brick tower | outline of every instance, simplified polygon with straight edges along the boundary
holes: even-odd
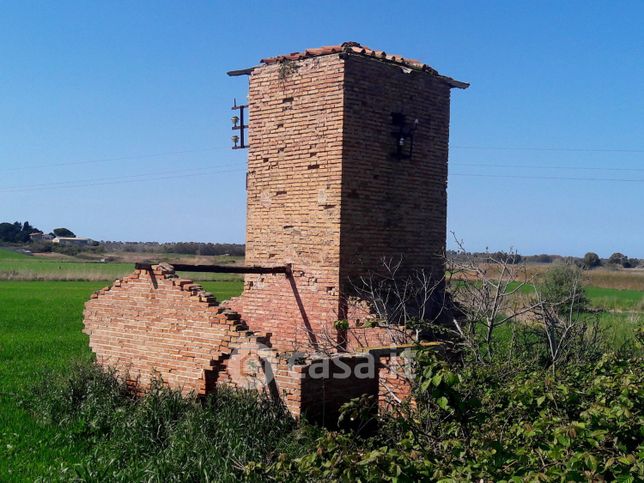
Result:
[[[451,88],[465,88],[469,85],[439,74],[432,68],[417,61],[376,51],[349,41],[341,45],[318,48],[262,60],[258,67],[228,73],[249,76],[249,101],[246,265],[266,266],[291,264],[293,277],[278,275],[246,275],[243,295],[229,303],[254,330],[273,333],[273,345],[285,349],[314,349],[326,347],[338,337],[333,322],[346,316],[343,304],[350,278],[376,270],[384,258],[402,260],[402,270],[422,269],[436,277],[442,277],[446,234],[446,197],[450,101]]]

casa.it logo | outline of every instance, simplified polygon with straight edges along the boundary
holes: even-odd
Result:
[[[373,379],[378,377],[380,367],[379,358],[371,354],[338,354],[310,359],[303,353],[296,352],[291,354],[287,361],[289,375],[302,374],[304,378],[313,380],[318,379]],[[275,383],[275,375],[278,368],[272,364],[277,361],[277,356],[273,349],[261,344],[237,348],[232,351],[226,363],[228,373],[233,383],[241,388],[259,390]],[[412,373],[411,356],[405,352],[401,353],[393,352],[387,355],[391,361],[397,355],[396,364],[387,364],[387,370],[404,377],[410,377]],[[297,367],[304,367],[304,370],[298,370]]]

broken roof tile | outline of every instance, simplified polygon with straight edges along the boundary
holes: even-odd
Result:
[[[407,58],[397,55],[388,54],[384,51],[373,50],[356,42],[346,42],[340,45],[323,46],[318,48],[312,48],[299,52],[293,52],[288,54],[265,58],[261,59],[260,62],[266,65],[270,65],[287,61],[292,61],[344,52],[347,53],[367,56],[413,69],[427,72],[439,78],[447,83],[451,86],[463,89],[469,87],[469,84],[441,75],[433,68],[417,60]]]

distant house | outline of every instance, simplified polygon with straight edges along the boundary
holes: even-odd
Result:
[[[34,232],[29,235],[30,239],[32,242],[39,241],[51,241],[54,237],[51,235],[43,233],[44,232],[39,232]]]
[[[91,244],[92,240],[88,238],[74,237],[56,237],[52,239],[52,243],[61,245],[72,246],[83,246]]]

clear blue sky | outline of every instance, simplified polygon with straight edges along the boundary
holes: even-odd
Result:
[[[225,71],[255,65],[261,57],[351,40],[386,51],[422,60],[446,74],[473,84],[467,91],[453,90],[449,190],[449,226],[470,250],[517,248],[521,253],[554,253],[581,255],[590,249],[605,257],[616,251],[644,258],[644,2],[422,1],[388,2],[278,1],[15,1],[0,1],[0,221],[27,220],[46,231],[61,225],[94,239],[115,240],[243,242],[245,217],[245,152],[230,151],[230,101],[246,95],[246,78],[227,78]]]

